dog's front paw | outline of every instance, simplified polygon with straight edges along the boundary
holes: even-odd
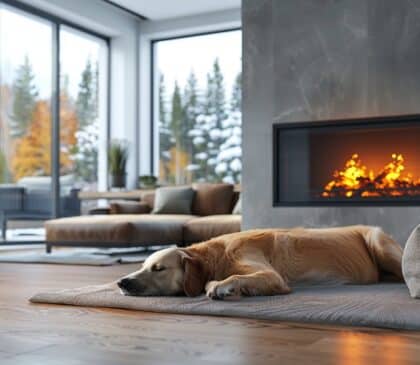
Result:
[[[229,284],[219,282],[217,281],[210,281],[206,286],[206,295],[210,298],[214,300],[222,300],[228,297],[232,297],[239,296],[240,292],[233,283],[227,283]]]

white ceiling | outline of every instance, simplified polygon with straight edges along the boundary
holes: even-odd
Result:
[[[158,20],[206,13],[230,9],[239,9],[241,6],[241,0],[113,0],[111,1],[130,10],[140,14],[152,20]]]

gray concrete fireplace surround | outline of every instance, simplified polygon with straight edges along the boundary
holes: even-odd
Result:
[[[243,144],[244,162],[243,185],[243,228],[249,228],[302,226],[321,227],[356,224],[378,225],[391,234],[403,245],[411,231],[420,222],[420,207],[273,207],[272,184],[273,165],[272,135],[274,123],[282,123],[420,113],[420,4],[416,1],[398,0],[243,0],[243,51],[244,73],[243,98]]]

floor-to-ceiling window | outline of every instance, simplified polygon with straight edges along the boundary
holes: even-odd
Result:
[[[240,183],[242,169],[241,128],[241,30],[233,30],[209,34],[154,41],[152,47],[154,62],[154,101],[153,129],[158,135],[158,164],[156,173],[163,184],[182,184],[196,181]]]
[[[52,114],[51,110],[52,94],[52,45],[53,24],[46,20],[0,3],[0,210],[2,214],[14,215],[19,214],[23,218],[25,209],[28,213],[24,222],[8,219],[8,235],[1,233],[8,240],[19,240],[23,237],[34,239],[42,235],[42,221],[52,212],[51,145]]]
[[[51,140],[50,136],[51,124],[52,68],[52,27],[51,23],[42,19],[0,4],[0,152],[0,183],[13,183],[27,177],[51,175]]]
[[[30,229],[42,226],[42,221],[57,215],[66,216],[80,214],[80,204],[77,195],[77,190],[93,190],[106,188],[106,157],[108,122],[108,39],[81,29],[57,18],[16,2],[0,0],[0,221],[4,215],[10,217],[7,237],[14,241],[13,230],[26,237]],[[54,138],[54,131],[59,131],[59,138]]]
[[[60,30],[60,125],[61,132],[60,137],[61,142],[60,153],[60,171],[61,179],[74,179],[75,183],[83,190],[95,190],[106,187],[106,157],[107,125],[107,43],[103,40],[71,28],[62,26]]]

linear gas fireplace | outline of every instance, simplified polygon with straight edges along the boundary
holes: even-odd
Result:
[[[365,119],[285,124],[274,124],[274,206],[343,205],[420,205],[420,115]]]

